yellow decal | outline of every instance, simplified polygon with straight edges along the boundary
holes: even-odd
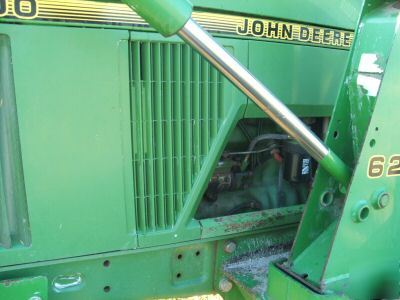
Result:
[[[33,19],[37,17],[38,13],[37,0],[0,0],[0,17],[9,16],[13,16],[19,19]]]
[[[369,160],[367,171],[367,176],[372,179],[381,178],[384,173],[385,166],[386,160],[385,156],[381,155],[373,155]]]
[[[298,23],[279,21],[271,19],[258,19],[235,15],[201,12],[193,12],[193,18],[209,32],[265,40],[287,41],[297,43],[344,49],[349,49],[354,39],[354,33],[351,31],[307,25]],[[33,19],[41,21],[98,24],[129,27],[149,27],[147,23],[127,6],[125,4],[78,0],[0,0],[0,17],[22,19]]]
[[[395,154],[390,156],[388,161],[384,155],[376,155],[372,156],[369,160],[367,171],[367,176],[372,179],[379,178],[383,176],[389,177],[400,176],[400,154]]]
[[[319,45],[323,45],[344,48],[349,48],[351,45],[354,38],[354,33],[349,31],[339,30],[307,25],[262,19],[243,18],[242,22],[243,23],[237,26],[237,34],[262,38],[294,41],[304,43],[309,43]]]

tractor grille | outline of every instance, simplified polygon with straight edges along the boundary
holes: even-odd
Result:
[[[223,96],[225,80],[220,73],[188,46],[180,43],[165,43],[142,41],[134,41],[132,45],[132,122],[134,183],[137,212],[136,221],[139,232],[162,230],[173,226],[186,200],[188,194],[201,169],[204,159],[208,155],[210,147],[216,137],[221,121],[224,117]]]

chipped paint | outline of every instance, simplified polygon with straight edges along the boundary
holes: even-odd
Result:
[[[379,55],[374,53],[364,53],[361,55],[360,62],[358,68],[357,85],[362,88],[367,96],[374,97],[378,95],[381,84],[383,74],[384,70],[380,63]]]
[[[360,64],[359,62],[358,72],[361,73],[368,73],[381,74],[385,71],[383,69],[379,64],[379,57],[377,54],[371,53],[365,53],[361,55]]]
[[[229,234],[233,234],[264,229],[276,226],[280,226],[290,224],[295,224],[300,221],[304,206],[302,205],[275,209],[258,212],[254,212],[236,215],[203,220],[201,221],[202,229],[202,238],[206,238]]]
[[[400,26],[400,13],[397,17],[396,27],[395,28],[395,29],[396,34]]]
[[[82,274],[78,273],[77,274],[65,275],[60,275],[55,278],[54,279],[52,283],[53,290],[59,293],[64,292],[74,291],[78,290],[82,287],[84,282]]]
[[[377,96],[380,88],[381,83],[381,79],[370,75],[359,74],[357,78],[357,85],[363,88],[368,96],[375,97]]]

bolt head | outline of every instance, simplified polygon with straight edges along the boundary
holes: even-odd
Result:
[[[370,209],[367,201],[365,200],[360,200],[362,201],[358,201],[354,206],[352,210],[352,217],[354,222],[358,223],[366,221],[370,213]]]
[[[377,204],[379,208],[383,208],[387,207],[390,201],[390,197],[389,193],[385,192],[384,192],[380,194],[378,198]]]
[[[235,251],[237,246],[236,243],[232,242],[233,241],[228,241],[225,245],[224,250],[225,252],[230,254],[234,252]]]
[[[219,283],[219,287],[220,291],[224,292],[225,293],[229,292],[232,289],[233,285],[228,279],[224,278],[222,278]]]

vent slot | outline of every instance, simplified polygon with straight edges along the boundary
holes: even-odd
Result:
[[[10,41],[8,37],[0,34],[0,247],[6,248],[10,248],[14,246],[30,246],[31,240],[25,190],[20,146],[15,95],[13,78],[11,54]]]
[[[221,121],[224,117],[223,92],[226,81],[221,74],[187,45],[176,43],[165,43],[138,41],[132,43],[132,120],[134,179],[137,214],[137,225],[139,232],[143,232],[167,229],[173,226],[185,202],[187,195],[200,171],[204,160],[208,154],[211,144],[215,141]]]

